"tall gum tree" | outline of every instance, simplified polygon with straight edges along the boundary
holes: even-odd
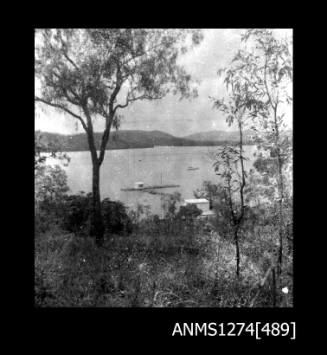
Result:
[[[40,93],[36,94],[35,99],[36,103],[48,105],[73,117],[81,124],[86,133],[92,161],[92,209],[90,234],[96,238],[97,245],[101,245],[103,241],[104,229],[101,212],[100,185],[100,167],[103,162],[112,127],[118,128],[120,121],[119,111],[136,101],[145,100],[159,100],[169,93],[178,94],[183,98],[195,97],[197,93],[190,76],[178,62],[179,56],[184,54],[191,48],[199,44],[203,37],[200,30],[139,29],[41,29],[36,31],[35,72],[40,84]],[[94,138],[94,119],[102,118],[104,122],[104,129],[98,153]]]
[[[243,135],[248,109],[247,95],[238,77],[234,75],[234,71],[231,67],[229,70],[225,69],[220,69],[217,74],[220,76],[224,75],[224,82],[229,93],[228,99],[213,99],[214,103],[214,107],[223,113],[229,126],[236,123],[239,136],[236,147],[226,146],[215,155],[214,171],[223,178],[224,189],[229,210],[231,223],[234,235],[234,241],[236,249],[236,276],[240,277],[240,251],[239,230],[243,220],[245,209],[245,191],[247,174],[243,163],[247,159],[244,155],[243,143]]]
[[[261,143],[257,146],[263,151],[268,151],[273,164],[277,183],[278,226],[279,242],[277,265],[278,274],[282,272],[283,255],[284,216],[283,209],[285,195],[284,166],[290,155],[290,142],[285,131],[285,111],[292,102],[291,86],[293,75],[293,69],[291,47],[291,40],[277,36],[276,30],[260,29],[252,29],[245,31],[241,38],[244,46],[235,56],[233,60],[233,68],[229,72],[230,76],[237,79],[247,101],[247,108],[254,124],[252,128],[256,131],[257,140]]]

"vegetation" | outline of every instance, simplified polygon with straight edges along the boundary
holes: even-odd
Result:
[[[150,206],[139,205],[136,210],[127,209],[121,202],[108,199],[100,200],[97,176],[95,182],[96,188],[89,194],[68,195],[66,172],[61,167],[46,165],[47,156],[65,158],[52,143],[46,143],[36,136],[35,163],[35,302],[38,307],[62,306],[71,307],[288,307],[293,305],[292,159],[291,144],[284,127],[283,117],[279,112],[281,106],[289,104],[291,99],[285,87],[292,74],[291,60],[288,44],[274,38],[272,30],[247,30],[241,40],[248,45],[238,53],[229,67],[220,71],[228,88],[228,98],[214,98],[214,107],[221,111],[230,125],[236,125],[238,134],[234,146],[226,145],[213,155],[213,168],[220,177],[217,181],[206,181],[193,193],[197,198],[206,197],[215,213],[209,217],[201,216],[202,211],[192,205],[178,207],[182,196],[178,193],[163,195],[165,216],[152,215]],[[87,118],[86,127],[93,163],[99,171],[112,124],[116,118],[112,111],[125,106],[112,102],[109,108],[100,156],[93,157],[94,138],[89,112],[101,114],[105,102],[98,99],[109,93],[101,85],[109,85],[111,76],[123,75],[119,60],[129,58],[129,39],[136,37],[139,47],[133,54],[143,55],[142,47],[148,37],[164,42],[163,53],[177,54],[173,48],[178,38],[155,37],[157,32],[142,31],[138,33],[97,31],[86,32],[86,41],[102,54],[102,50],[109,50],[103,42],[106,37],[127,41],[127,49],[122,53],[113,51],[117,56],[113,63],[104,61],[108,83],[99,81],[90,88],[100,88],[96,95],[88,91],[90,101],[82,108]],[[58,61],[50,68],[43,68],[47,85],[51,87],[49,95],[65,110],[69,110],[60,100],[65,99],[74,103],[75,95],[86,90],[85,83],[67,52],[75,33],[61,33],[44,32],[50,51],[56,51]],[[127,95],[126,105],[149,94],[159,98],[166,93],[165,85],[171,78],[142,73],[137,90],[141,90],[140,97],[134,95],[133,90]],[[248,125],[256,137],[257,151],[253,168],[247,172],[244,165],[243,135]],[[90,56],[86,58],[85,78],[96,78],[99,68]],[[164,67],[168,63],[154,62],[158,53],[154,51],[149,63],[139,63],[144,70],[161,63]],[[95,200],[100,215],[94,220]],[[64,75],[60,80],[61,86],[57,86],[56,75]],[[94,232],[94,224],[103,231],[99,234]],[[178,87],[185,94],[189,89]],[[146,78],[160,83],[147,82]],[[72,64],[62,63],[64,59]]]
[[[244,107],[249,111],[248,115],[252,118],[254,124],[252,128],[261,142],[258,149],[268,152],[273,161],[274,175],[277,187],[278,213],[279,237],[279,246],[277,268],[278,275],[282,273],[283,255],[283,241],[285,229],[283,205],[284,201],[284,174],[283,169],[288,158],[291,147],[288,137],[282,134],[285,129],[284,117],[285,113],[281,113],[283,108],[291,102],[292,98],[287,85],[292,78],[292,60],[289,43],[285,40],[278,40],[273,36],[273,31],[264,29],[246,31],[242,37],[242,41],[246,43],[252,41],[251,49],[240,50],[233,59],[234,65],[227,72],[226,81],[227,85],[231,84],[233,89],[237,91],[242,97]]]
[[[82,228],[72,233],[58,224],[36,235],[35,282],[36,305],[42,307],[56,306],[73,307],[77,306],[118,307],[219,307],[281,306],[292,305],[292,278],[285,273],[278,289],[273,292],[271,279],[261,287],[261,282],[269,267],[270,252],[275,246],[276,228],[273,222],[266,224],[270,211],[255,209],[247,211],[247,216],[252,215],[242,226],[241,274],[240,278],[235,278],[234,251],[232,233],[224,227],[229,223],[215,223],[215,217],[209,222],[195,217],[201,213],[193,206],[183,208],[177,213],[161,220],[156,216],[143,217],[137,221],[133,220],[132,230],[124,229],[117,233],[105,233],[104,245],[100,249]],[[288,287],[290,294],[284,295],[281,291],[281,287]],[[127,219],[121,219],[122,225],[126,223]]]
[[[224,190],[226,194],[230,213],[230,221],[234,230],[234,237],[236,248],[236,275],[239,276],[239,267],[240,259],[238,231],[243,220],[245,209],[245,199],[247,174],[244,168],[243,145],[243,133],[244,125],[250,120],[258,143],[259,155],[254,165],[261,178],[257,176],[257,183],[262,181],[263,185],[270,187],[270,191],[274,191],[274,185],[277,186],[277,194],[267,193],[266,202],[277,207],[278,212],[276,221],[278,225],[279,246],[277,260],[271,260],[271,271],[276,284],[276,274],[280,277],[283,270],[283,254],[285,227],[285,214],[287,202],[285,196],[285,165],[290,162],[290,155],[291,145],[285,130],[285,125],[283,119],[284,114],[279,114],[280,106],[291,103],[291,97],[287,85],[292,77],[292,60],[288,41],[282,40],[278,41],[270,30],[247,30],[241,38],[245,43],[252,40],[252,47],[239,50],[233,59],[230,68],[219,70],[218,75],[225,74],[224,82],[229,90],[228,102],[224,99],[216,99],[214,103],[216,107],[226,115],[226,121],[231,125],[236,120],[239,131],[239,143],[237,148],[226,147],[216,155],[214,166],[217,172],[223,167],[221,175],[225,183]],[[234,194],[238,194],[238,208],[233,198]],[[257,189],[253,187],[251,196]],[[269,152],[268,156],[262,152]]]
[[[36,49],[35,69],[37,77],[40,81],[41,91],[40,95],[35,97],[35,101],[54,108],[75,118],[82,126],[87,135],[88,147],[90,151],[92,160],[92,188],[91,235],[95,237],[98,247],[103,243],[104,228],[101,209],[100,186],[100,168],[103,162],[112,127],[118,129],[121,118],[118,112],[133,103],[140,100],[154,100],[162,98],[169,93],[180,94],[182,98],[191,97],[197,94],[196,90],[191,85],[191,77],[177,62],[178,57],[188,51],[185,40],[191,35],[192,46],[197,45],[202,41],[202,34],[196,30],[120,29],[47,29],[38,31],[40,44]],[[100,151],[98,155],[94,137],[94,119],[101,118],[106,122],[101,140]],[[125,100],[119,101],[121,94]]]

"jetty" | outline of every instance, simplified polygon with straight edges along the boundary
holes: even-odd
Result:
[[[180,185],[172,184],[166,184],[162,185],[157,185],[141,186],[135,187],[121,188],[121,191],[132,191],[149,190],[165,188],[171,188],[180,187]]]

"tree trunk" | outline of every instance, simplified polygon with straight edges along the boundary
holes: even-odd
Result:
[[[236,274],[238,278],[240,275],[240,255],[239,242],[238,231],[238,227],[236,227],[234,231],[234,238],[236,250]]]
[[[280,275],[282,271],[283,257],[283,237],[284,231],[283,200],[283,195],[282,178],[281,167],[280,163],[278,163],[279,167],[279,196],[278,206],[279,224],[279,244],[278,259],[278,263],[277,274]]]
[[[90,235],[95,237],[96,242],[97,246],[101,246],[103,244],[104,236],[104,227],[102,217],[101,209],[100,188],[100,166],[97,162],[93,162],[93,166],[92,189],[92,203],[91,222]]]
[[[284,193],[284,185],[282,169],[282,163],[283,165],[280,148],[279,143],[280,145],[279,127],[277,121],[277,106],[275,106],[274,109],[275,136],[275,141],[277,148],[277,158],[278,190],[278,202],[279,236],[279,247],[278,256],[277,271],[277,275],[280,275],[282,271],[283,257],[283,245],[284,223],[283,205]]]
[[[236,249],[236,274],[238,278],[240,275],[240,255],[239,240],[238,231],[243,219],[244,213],[244,189],[246,184],[245,177],[245,173],[243,157],[243,132],[242,117],[244,113],[244,110],[243,112],[238,119],[239,137],[239,155],[241,166],[241,174],[242,180],[240,186],[240,205],[241,203],[240,213],[236,220],[237,225],[236,226],[234,232],[235,243]]]
[[[276,279],[275,268],[273,268],[272,271],[272,289],[273,303],[273,307],[276,307]]]
[[[85,128],[87,135],[88,142],[91,155],[92,163],[92,204],[90,230],[90,235],[95,238],[97,246],[102,246],[104,239],[104,228],[101,210],[100,185],[100,168],[103,158],[101,157],[102,160],[98,159],[96,146],[94,140],[92,120],[86,102],[83,107],[84,112],[87,119],[87,128]]]

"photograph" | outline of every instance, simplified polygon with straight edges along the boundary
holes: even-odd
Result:
[[[34,308],[293,308],[293,28],[34,28]]]

